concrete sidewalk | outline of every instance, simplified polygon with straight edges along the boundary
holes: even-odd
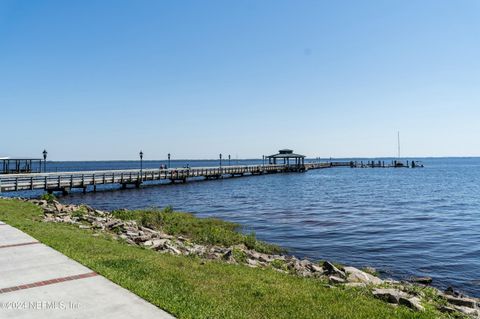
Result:
[[[125,289],[113,283],[89,269],[63,255],[15,228],[0,222],[0,318],[113,318],[117,319],[130,318],[175,318],[167,313]]]

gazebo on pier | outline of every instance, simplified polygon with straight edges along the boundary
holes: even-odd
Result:
[[[41,159],[27,158],[0,158],[0,174],[7,174],[30,173],[36,173],[41,171],[41,165],[42,161]]]
[[[304,163],[305,156],[303,155],[293,153],[293,150],[287,149],[281,149],[283,150],[279,150],[279,153],[274,155],[266,156],[266,159],[268,159],[269,164],[274,164],[272,165],[281,164],[291,166],[297,170],[302,170],[305,168]],[[292,163],[289,161],[292,160]]]

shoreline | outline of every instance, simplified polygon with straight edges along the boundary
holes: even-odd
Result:
[[[426,293],[422,290],[428,290],[428,294],[433,294],[447,303],[435,305],[439,311],[447,313],[459,312],[470,315],[478,315],[477,308],[479,304],[478,299],[460,294],[452,289],[443,292],[434,287],[430,286],[431,278],[416,278],[416,283],[386,279],[380,279],[374,269],[360,269],[336,264],[328,261],[321,263],[311,261],[307,259],[300,260],[293,256],[282,253],[281,250],[269,251],[275,245],[257,241],[251,243],[262,243],[259,249],[254,245],[249,247],[242,243],[227,247],[220,245],[208,245],[196,242],[185,236],[176,236],[154,229],[142,226],[137,221],[121,219],[109,212],[97,210],[86,205],[65,205],[52,199],[51,201],[19,198],[14,199],[24,201],[37,205],[43,209],[45,222],[66,223],[75,225],[82,229],[106,233],[126,242],[127,244],[174,255],[194,256],[200,258],[234,264],[238,264],[254,268],[271,268],[286,274],[317,279],[333,287],[338,286],[367,289],[377,298],[391,304],[401,304],[417,311],[424,311],[424,304],[432,302],[426,300]]]

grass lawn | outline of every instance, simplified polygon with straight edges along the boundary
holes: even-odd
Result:
[[[80,229],[73,225],[49,223],[42,222],[42,210],[32,204],[18,201],[0,199],[0,220],[14,226],[68,256],[179,318],[333,318],[337,319],[350,318],[440,318],[439,314],[430,309],[422,313],[416,313],[404,307],[394,308],[374,298],[365,290],[358,290],[339,288],[328,288],[318,280],[302,278],[267,269],[256,269],[238,265],[231,265],[214,261],[204,261],[198,258],[168,255],[129,245],[112,239],[108,236],[93,236],[93,231]]]

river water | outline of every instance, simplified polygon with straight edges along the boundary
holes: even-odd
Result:
[[[366,169],[336,168],[310,171],[303,173],[288,173],[158,186],[145,185],[142,189],[117,190],[111,187],[102,192],[83,194],[77,192],[61,199],[65,203],[85,203],[100,209],[163,207],[170,205],[177,210],[191,212],[201,217],[212,216],[236,222],[244,226],[244,231],[255,231],[258,238],[279,244],[296,256],[333,261],[358,267],[371,266],[380,270],[383,276],[400,279],[412,276],[432,276],[436,286],[443,288],[452,286],[474,296],[480,296],[480,158],[437,158],[422,160],[426,168],[412,169]],[[77,170],[138,168],[138,162],[59,162],[47,164],[51,170]],[[188,161],[189,166],[218,166],[218,161]],[[166,162],[151,161],[144,163],[144,167],[158,167]],[[186,162],[177,160],[172,166],[182,167]],[[256,161],[239,161],[239,164],[248,164]]]

